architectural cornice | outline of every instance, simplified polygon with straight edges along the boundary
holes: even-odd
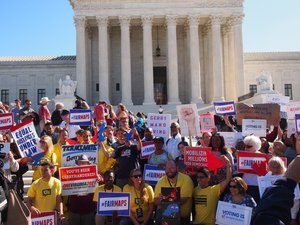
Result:
[[[83,16],[74,16],[74,22],[76,27],[84,27],[86,25],[86,21],[87,21],[85,17]]]
[[[300,60],[300,52],[250,52],[252,53],[247,52],[249,53],[244,53],[244,60],[245,62],[250,61],[274,61],[291,60]]]

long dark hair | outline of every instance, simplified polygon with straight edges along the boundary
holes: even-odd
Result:
[[[225,147],[225,142],[224,137],[217,133],[215,134],[213,134],[210,140],[209,147],[211,147],[213,151],[216,151],[216,148],[213,147],[213,139],[214,137],[218,137],[219,138],[221,143],[220,144],[219,150],[222,155],[226,155],[227,153],[227,149]]]

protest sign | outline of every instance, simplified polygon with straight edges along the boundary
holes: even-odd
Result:
[[[90,109],[71,109],[70,112],[70,116],[69,114],[70,120],[69,124],[72,125],[89,126],[91,125],[92,117],[92,113]]]
[[[296,126],[294,118],[293,120],[288,119],[287,122],[287,136],[289,137],[294,133],[296,133]]]
[[[60,178],[62,185],[62,196],[73,195],[91,193],[93,193],[95,189],[96,182],[97,176],[97,166],[95,165],[83,165],[85,166],[63,167],[59,168],[59,172]]]
[[[242,120],[245,119],[263,119],[267,120],[267,126],[272,125],[276,126],[279,125],[280,119],[280,107],[279,105],[274,103],[258,104],[254,104],[253,107],[247,105],[243,103],[238,103],[236,104],[237,116],[237,121],[238,125],[242,125]]]
[[[178,105],[176,106],[179,120],[181,132],[182,137],[183,136],[195,136],[199,134],[200,132],[199,120],[197,107],[196,104],[189,104],[187,105]]]
[[[250,207],[224,202],[219,200],[218,204],[216,216],[216,223],[220,225],[233,225],[231,224],[238,225],[249,225],[251,221],[252,212],[252,208]]]
[[[208,156],[211,151],[211,148],[207,147],[185,147],[184,152],[184,163],[186,166],[201,167],[208,168]]]
[[[260,196],[261,198],[266,188],[267,188],[272,186],[275,182],[277,180],[283,177],[280,175],[267,175],[265,176],[261,176],[257,177],[259,190]],[[299,185],[297,184],[294,191],[295,197],[295,199],[300,199],[300,196]]]
[[[51,211],[47,212],[41,212],[40,214],[36,215],[31,215],[31,219],[32,225],[57,225],[57,216],[55,211]]]
[[[153,141],[148,141],[150,142],[142,142],[141,157],[142,159],[146,159],[150,157],[149,156],[155,151],[155,149]]]
[[[11,168],[10,167],[10,163],[7,157],[6,156],[8,152],[9,154],[10,148],[10,143],[8,143],[2,142],[4,143],[0,143],[0,168],[7,169]]]
[[[300,102],[289,102],[287,105],[287,118],[290,119],[295,119],[295,114],[300,114]]]
[[[24,122],[10,128],[11,132],[12,135],[18,147],[21,157],[31,157],[38,154],[43,152],[44,151],[37,146],[39,139],[38,135],[37,134],[33,123],[32,120],[29,120]]]
[[[82,155],[86,155],[88,158],[91,164],[97,164],[98,162],[98,145],[96,144],[84,144],[80,145],[63,145],[62,148],[62,167],[65,167],[76,166],[76,160],[78,160]]]
[[[284,96],[276,94],[271,94],[273,95],[266,95],[265,103],[276,103],[280,105],[280,112],[281,118],[287,118],[287,104],[289,103],[290,99],[290,97],[288,96]]]
[[[13,114],[11,113],[2,113],[4,114],[0,114],[0,130],[4,130],[8,129],[13,126],[14,122],[13,118]]]
[[[211,132],[215,126],[214,115],[210,113],[205,113],[207,114],[201,114],[199,115],[200,127],[202,133],[207,132]]]
[[[97,211],[97,215],[113,216],[113,212],[117,212],[118,217],[119,216],[129,216],[130,214],[130,193],[124,193],[104,192],[99,192],[98,194]]]
[[[243,119],[242,122],[242,134],[243,136],[247,136],[252,134],[259,137],[266,137],[266,120],[250,119]]]
[[[296,130],[297,134],[300,134],[300,114],[295,114],[295,122]]]
[[[257,172],[253,169],[253,165],[255,164],[259,166],[259,165],[264,164],[264,166],[267,161],[267,155],[263,153],[244,152],[240,151],[238,154],[237,160],[238,164],[238,172],[246,173],[257,174]]]
[[[154,136],[163,137],[166,139],[169,138],[170,128],[171,118],[171,114],[159,114],[149,113],[147,117],[147,123],[148,127],[153,129],[153,132]]]
[[[236,104],[232,101],[228,102],[216,102],[212,103],[214,104],[215,113],[218,115],[228,116],[231,115],[236,115],[235,105]]]
[[[161,212],[162,218],[162,223],[160,224],[176,225],[180,225],[180,197],[181,199],[180,191],[180,187],[162,187],[161,190],[161,208],[162,214]]]
[[[144,178],[145,182],[146,182],[151,185],[156,185],[157,181],[162,177],[165,175],[165,169],[161,168],[160,168],[155,165],[146,164],[144,168]]]
[[[219,136],[223,136],[224,138],[225,143],[225,147],[230,148],[234,148],[236,147],[236,143],[240,138],[242,141],[243,137],[241,132],[217,132],[221,135]]]

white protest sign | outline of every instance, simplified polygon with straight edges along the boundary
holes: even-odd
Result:
[[[286,115],[287,113],[287,106],[290,100],[290,97],[288,96],[284,96],[276,94],[271,94],[273,95],[267,95],[264,103],[276,103],[280,105],[280,109],[281,115]]]
[[[287,136],[289,137],[294,133],[296,133],[296,127],[294,118],[293,120],[288,119],[287,122]]]
[[[236,144],[236,143],[239,139],[243,139],[242,133],[240,132],[218,132],[220,135],[224,137],[225,145],[225,147],[230,148],[235,148]]]
[[[300,114],[300,102],[289,102],[287,105],[287,118],[289,119],[293,119],[295,118],[295,114]]]
[[[200,127],[202,133],[207,132],[211,132],[215,127],[214,115],[210,113],[205,113],[207,114],[201,114],[199,115]]]
[[[257,177],[259,190],[260,196],[261,198],[266,188],[267,188],[271,186],[275,183],[275,181],[283,177],[280,175],[267,175],[265,176],[259,176]],[[294,193],[295,195],[295,199],[300,199],[300,195],[299,186],[297,183],[297,187],[296,185]]]
[[[54,211],[50,211],[52,212],[42,212],[38,215],[31,215],[31,219],[32,225],[56,225],[57,223],[56,212]]]
[[[220,225],[249,225],[251,221],[252,212],[252,208],[251,207],[243,206],[235,204],[219,201],[218,204],[216,216],[216,223]]]
[[[88,158],[91,164],[97,164],[98,162],[98,145],[96,144],[84,144],[80,145],[63,145],[62,148],[62,167],[67,167],[76,166],[76,160],[78,160],[82,155],[86,155]]]
[[[6,154],[7,156],[7,152],[8,154],[10,150],[10,143],[7,143],[3,142],[5,143],[0,143],[0,161],[3,161],[4,165],[3,164],[3,169],[8,169],[10,168],[9,159],[8,161]]]
[[[250,119],[243,119],[242,122],[242,132],[243,136],[247,136],[253,134],[256,136],[261,137],[265,137],[266,135],[266,128],[267,122],[266,120]]]
[[[8,129],[13,126],[14,122],[13,118],[13,114],[11,113],[4,113],[0,114],[0,130],[3,130]]]
[[[154,136],[163,137],[165,138],[165,140],[169,138],[170,130],[171,118],[171,114],[159,114],[149,113],[147,117],[147,123],[148,127],[153,129],[153,132]]]
[[[181,132],[182,137],[183,136],[195,136],[201,133],[200,132],[199,118],[196,104],[189,104],[187,105],[178,105],[176,106],[179,120]]]

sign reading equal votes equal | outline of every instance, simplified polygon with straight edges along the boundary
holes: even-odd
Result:
[[[253,107],[247,105],[247,104],[242,103],[238,103],[236,104],[237,116],[237,123],[242,126],[242,120],[245,119],[263,119],[267,120],[267,125],[271,125],[278,126],[280,121],[280,107],[278,104],[274,103],[258,104],[254,104]]]

